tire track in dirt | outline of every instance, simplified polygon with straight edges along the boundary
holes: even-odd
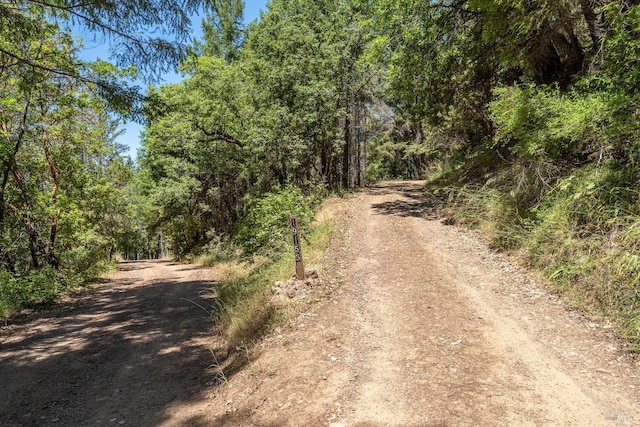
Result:
[[[359,367],[357,386],[347,390],[343,398],[353,408],[344,423],[348,425],[587,425],[597,426],[637,420],[637,406],[614,388],[607,393],[594,392],[589,386],[574,381],[554,355],[545,350],[545,342],[537,342],[516,322],[500,313],[492,294],[482,288],[495,288],[498,274],[487,271],[471,276],[475,254],[439,250],[452,236],[443,236],[441,223],[427,218],[429,210],[420,197],[419,186],[403,183],[371,190],[362,209],[366,213],[358,225],[357,238],[353,246],[359,253],[349,276],[353,278],[355,309],[351,338],[350,365]]]

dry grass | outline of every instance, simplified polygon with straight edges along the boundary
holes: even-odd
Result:
[[[285,322],[295,316],[300,308],[294,304],[283,306],[271,303],[272,289],[275,282],[291,278],[295,271],[295,263],[292,250],[256,255],[249,260],[238,258],[217,264],[216,268],[221,272],[222,281],[217,288],[217,301],[220,329],[233,346],[241,346],[249,343],[262,333],[278,324]],[[309,230],[302,230],[301,243],[306,270],[316,270],[322,275],[325,251],[329,244],[333,230],[334,219],[333,206],[336,202],[329,199],[318,212],[315,220]]]

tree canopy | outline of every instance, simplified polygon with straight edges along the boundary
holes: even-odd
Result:
[[[57,25],[67,30],[74,26],[87,29],[94,37],[104,37],[107,41],[116,64],[121,67],[135,66],[151,75],[155,75],[173,68],[185,54],[185,43],[190,42],[191,16],[208,8],[209,2],[201,0],[139,0],[76,2],[67,0],[40,1],[36,0],[3,0],[0,4],[0,23],[5,44],[0,49],[3,54],[11,56],[14,60],[39,65],[37,61],[24,55],[20,46],[52,25]],[[65,72],[64,67],[56,71]]]

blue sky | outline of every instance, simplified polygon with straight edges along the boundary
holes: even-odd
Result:
[[[134,159],[136,158],[138,149],[140,148],[140,133],[142,130],[142,126],[136,123],[130,122],[124,125],[124,131],[117,139],[118,142],[129,147],[128,154]],[[104,40],[91,41],[91,36],[86,34],[79,34],[86,39],[84,50],[81,55],[85,60],[93,60],[99,57],[108,60],[108,45],[103,44]],[[253,21],[258,18],[261,10],[266,10],[266,4],[268,0],[245,0],[245,7],[244,16],[247,23]],[[192,19],[193,31],[193,37],[200,38],[202,34],[200,26],[201,22],[201,17],[195,17]],[[175,73],[168,73],[162,77],[164,82],[169,83],[180,82],[181,76]],[[137,82],[142,88],[146,85],[142,82]]]

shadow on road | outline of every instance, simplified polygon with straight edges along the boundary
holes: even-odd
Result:
[[[141,281],[133,276],[103,286],[70,306],[24,318],[0,333],[0,426],[112,426],[116,425],[157,426],[173,417],[172,410],[196,401],[201,401],[216,383],[216,364],[224,362],[215,354],[228,354],[223,344],[215,342],[212,317],[207,310],[211,305],[210,281],[154,280],[150,282]],[[125,275],[157,267],[149,262],[124,263]]]
[[[375,213],[383,215],[391,215],[405,217],[417,217],[431,219],[438,219],[436,208],[434,204],[426,200],[423,189],[423,183],[419,182],[400,182],[385,183],[378,186],[374,186],[367,190],[368,194],[377,195],[398,194],[403,197],[393,201],[375,204],[372,205]]]
[[[147,269],[152,268],[152,265],[144,262],[145,261],[124,261],[120,263],[119,262],[118,269],[120,271],[131,271]]]

